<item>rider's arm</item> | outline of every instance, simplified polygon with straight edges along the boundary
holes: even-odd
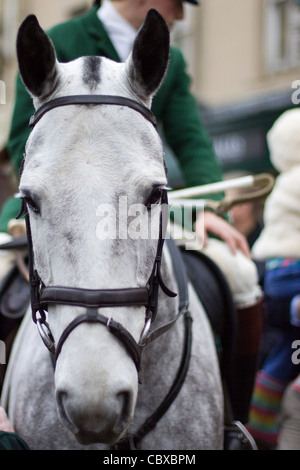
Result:
[[[242,251],[247,257],[251,258],[250,249],[246,237],[242,234],[224,219],[209,211],[204,211],[199,213],[195,224],[195,230],[199,238],[203,241],[203,245],[205,246],[207,242],[209,235],[213,235],[223,240],[229,247],[232,253],[235,254],[238,249]]]

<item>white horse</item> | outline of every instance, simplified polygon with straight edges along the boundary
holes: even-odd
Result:
[[[35,115],[34,125],[26,147],[26,156],[19,190],[28,210],[28,237],[32,242],[33,268],[30,275],[40,278],[46,289],[36,290],[48,305],[47,320],[56,349],[55,367],[31,317],[31,307],[26,314],[15,342],[3,390],[3,403],[8,400],[8,414],[15,428],[32,449],[107,449],[127,435],[133,435],[167,396],[181,362],[186,318],[180,316],[167,331],[144,348],[142,359],[142,384],[139,384],[139,359],[135,353],[146,338],[152,312],[145,303],[145,286],[158,269],[156,257],[160,242],[161,218],[152,216],[161,213],[161,199],[167,183],[161,142],[153,124],[150,111],[151,100],[162,80],[167,67],[169,51],[169,34],[165,22],[156,11],[151,10],[137,36],[132,53],[126,63],[120,64],[101,57],[84,57],[68,63],[57,63],[53,45],[33,15],[29,16],[20,27],[17,44],[20,73],[39,113]],[[223,445],[223,395],[217,356],[213,336],[203,308],[189,284],[189,307],[193,320],[193,335],[191,355],[188,371],[178,394],[156,425],[140,442],[140,449],[221,449]],[[160,288],[155,322],[151,329],[162,326],[177,317],[179,299],[165,294]],[[160,270],[162,279],[169,289],[178,291],[169,251],[165,243]],[[51,339],[41,306],[33,305],[34,316],[42,336],[51,348]],[[148,220],[151,205],[151,237],[134,236],[133,223]],[[120,236],[118,229],[122,213],[118,214],[120,200],[128,204],[127,236]],[[82,98],[110,96],[108,104],[74,104],[74,94]],[[116,236],[105,236],[104,225],[112,227],[116,213],[118,215]],[[134,204],[139,204],[139,217],[134,218],[130,211]],[[62,98],[63,104],[52,100],[68,96],[73,104]],[[135,303],[135,294],[144,297]],[[125,296],[125,303],[119,300],[120,295]],[[92,294],[98,298],[93,305]],[[55,291],[54,286],[63,286]]]

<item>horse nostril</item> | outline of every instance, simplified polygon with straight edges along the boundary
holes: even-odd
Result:
[[[127,426],[128,424],[131,413],[132,407],[132,395],[130,391],[122,391],[117,394],[117,400],[119,407],[119,416],[117,421],[114,427],[114,431],[117,433],[122,433]]]
[[[61,419],[70,430],[75,434],[79,431],[77,427],[74,423],[69,416],[67,412],[67,404],[68,396],[67,392],[63,391],[59,391],[56,396],[58,408],[58,411]]]

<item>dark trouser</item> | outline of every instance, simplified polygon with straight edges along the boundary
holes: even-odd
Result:
[[[248,421],[249,412],[257,368],[258,360],[258,356],[261,344],[262,335],[265,310],[263,300],[260,300],[258,303],[245,309],[237,310],[238,322],[238,329],[237,340],[235,350],[235,355],[233,360],[232,371],[229,378],[228,385],[234,419],[240,421],[244,424]]]

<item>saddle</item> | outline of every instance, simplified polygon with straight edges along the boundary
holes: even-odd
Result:
[[[0,285],[0,340],[4,341],[6,349],[6,364],[0,364],[0,394],[2,389],[5,374],[13,342],[21,322],[30,302],[30,293],[29,284],[21,274],[17,266],[13,266]],[[23,239],[13,241],[3,245],[1,245],[1,249],[6,249],[25,248],[25,240]],[[25,257],[25,263],[27,263],[27,259]]]

